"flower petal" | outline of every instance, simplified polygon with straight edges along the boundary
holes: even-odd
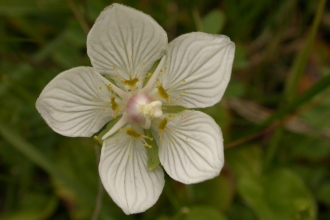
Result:
[[[49,126],[56,132],[63,135],[73,137],[81,136],[82,137],[89,137],[98,131],[108,122],[112,119],[113,113],[110,102],[111,94],[101,75],[95,72],[93,68],[89,67],[78,67],[63,72],[56,76],[43,90],[36,103],[36,108]],[[111,101],[115,102],[116,98]]]
[[[235,49],[235,45],[227,36],[221,35],[214,35],[197,32],[181,35],[170,43],[167,51],[166,60],[159,76],[158,83],[154,92],[158,91],[158,95],[171,104],[178,105],[189,108],[209,107],[219,102],[226,88],[230,78]]]
[[[145,148],[140,139],[127,135],[124,130],[128,128],[127,126],[120,132],[119,132],[112,137],[105,140],[102,149],[99,167],[99,171],[102,182],[106,190],[114,201],[126,214],[130,214],[142,212],[154,205],[161,193],[164,186],[164,175],[163,170],[159,167],[151,171],[148,170],[147,165],[147,153]],[[133,132],[142,132],[142,128],[140,131],[136,130]]]
[[[162,115],[166,117],[156,125],[154,123],[152,129],[159,148],[159,157],[162,165],[168,174],[174,179],[183,183],[187,184],[200,182],[214,177],[218,175],[224,164],[223,143],[222,133],[219,127],[211,117],[199,111],[184,111],[180,113],[172,115]],[[156,132],[158,126],[160,139]]]
[[[132,80],[125,85],[130,85],[131,87],[138,86],[141,88],[143,79],[154,63],[156,61],[162,57],[167,45],[167,37],[166,33],[160,25],[151,17],[142,12],[126,6],[118,4],[112,4],[105,9],[100,15],[88,35],[87,42],[87,51],[93,66],[103,74],[107,74],[116,80],[118,86],[125,88],[124,80]],[[138,82],[133,80],[138,78]]]

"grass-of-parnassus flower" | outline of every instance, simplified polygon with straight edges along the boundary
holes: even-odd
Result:
[[[154,205],[161,193],[164,186],[164,173],[162,167],[173,179],[186,184],[197,183],[217,176],[224,165],[223,142],[221,130],[211,117],[201,112],[187,109],[209,107],[219,102],[229,82],[234,55],[235,45],[225,35],[214,35],[198,32],[181,35],[169,43],[165,32],[152,17],[134,9],[118,4],[112,4],[101,13],[87,37],[87,52],[93,67],[77,67],[60,73],[44,88],[36,103],[38,111],[52,129],[61,135],[73,137],[91,137],[108,123],[107,129],[100,134],[98,140],[102,145],[99,172],[103,185],[115,203],[127,214],[142,212]]]

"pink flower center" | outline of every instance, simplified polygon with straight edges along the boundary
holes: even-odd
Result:
[[[146,129],[149,129],[151,125],[151,121],[153,118],[157,118],[161,116],[162,114],[161,107],[162,103],[159,101],[153,101],[151,97],[149,95],[142,93],[137,93],[139,94],[134,94],[128,101],[127,105],[126,106],[126,112],[128,116],[132,121],[136,122]]]

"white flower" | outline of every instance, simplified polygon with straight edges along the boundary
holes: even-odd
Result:
[[[87,42],[87,51],[93,67],[77,67],[61,73],[45,87],[37,101],[36,107],[49,126],[57,133],[72,137],[89,137],[100,130],[107,123],[115,118],[118,122],[101,138],[104,139],[99,167],[99,172],[103,185],[114,201],[127,214],[142,212],[151,207],[157,200],[164,186],[164,173],[158,162],[157,151],[162,166],[173,179],[187,184],[200,182],[218,175],[224,163],[222,131],[212,118],[201,112],[189,110],[178,111],[178,109],[207,107],[219,102],[229,82],[235,47],[228,37],[221,35],[212,35],[198,32],[182,35],[168,44],[166,33],[151,17],[132,8],[114,3],[102,12],[88,35]],[[155,70],[151,71],[154,64],[160,61]]]

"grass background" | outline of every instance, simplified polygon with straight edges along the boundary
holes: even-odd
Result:
[[[167,31],[170,41],[181,34],[196,31],[228,35],[236,45],[236,52],[231,81],[224,97],[220,103],[203,111],[211,115],[222,128],[226,147],[225,154],[226,164],[219,177],[199,184],[185,185],[166,177],[166,185],[158,203],[143,214],[127,216],[116,206],[105,192],[100,191],[97,167],[99,150],[91,138],[69,138],[58,135],[49,128],[35,109],[35,102],[44,86],[60,72],[76,66],[91,66],[86,51],[86,35],[102,9],[113,2],[104,0],[0,0],[0,218],[8,220],[79,219],[154,219],[158,220],[179,219],[196,220],[201,219],[218,220],[245,219],[249,220],[330,219],[330,90],[330,4],[324,0],[311,1],[287,0],[202,0],[158,0],[125,0],[117,2],[139,9],[152,16]]]

